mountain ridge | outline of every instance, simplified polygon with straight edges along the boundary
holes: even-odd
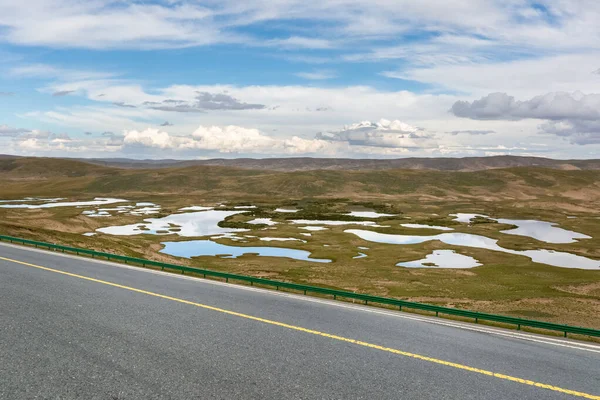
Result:
[[[176,168],[194,166],[215,166],[262,170],[287,171],[336,170],[383,170],[400,169],[450,171],[473,171],[520,167],[536,167],[566,170],[600,170],[600,159],[580,159],[561,160],[538,157],[514,156],[501,156],[449,158],[413,158],[379,159],[325,158],[298,157],[282,158],[239,158],[227,159],[221,158],[202,160],[152,159],[108,158],[61,158],[65,160],[73,160],[108,167],[130,169],[147,169]],[[0,159],[8,159],[27,158],[18,156],[0,155]]]

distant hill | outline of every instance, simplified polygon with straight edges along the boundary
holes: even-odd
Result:
[[[539,167],[566,170],[595,170],[600,169],[600,160],[558,160],[535,157],[507,156],[494,156],[490,157],[440,158],[365,159],[333,158],[278,158],[256,159],[248,158],[197,160],[139,160],[119,158],[109,159],[78,159],[81,161],[110,167],[144,169],[198,166],[219,166],[249,169],[284,171],[333,170],[378,170],[401,169],[450,171],[475,171],[491,169],[521,167]]]
[[[600,168],[592,169],[586,162],[576,165],[562,161],[520,158],[494,158],[472,159],[455,159],[430,159],[417,161],[422,163],[436,161],[434,167],[447,170],[428,169],[413,159],[412,169],[406,168],[405,160],[345,160],[315,159],[242,160],[226,160],[223,165],[189,165],[185,162],[169,160],[169,168],[159,162],[153,164],[165,167],[141,169],[137,161],[125,160],[106,162],[109,166],[69,159],[22,157],[0,157],[0,185],[3,198],[21,198],[25,196],[80,197],[105,196],[126,197],[156,195],[162,196],[193,197],[218,201],[238,199],[243,201],[322,197],[395,201],[403,201],[416,198],[437,201],[472,201],[476,199],[517,201],[537,199],[553,209],[562,204],[582,203],[587,208],[600,206]],[[509,162],[526,162],[536,165],[499,168]],[[553,168],[539,167],[540,160],[548,162]],[[138,168],[122,168],[129,161]],[[405,167],[393,169],[397,162]],[[467,168],[482,170],[463,170]]]

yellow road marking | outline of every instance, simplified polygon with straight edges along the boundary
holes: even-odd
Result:
[[[514,382],[545,389],[578,397],[595,400],[600,400],[600,396],[580,392],[516,377],[447,361],[374,344],[297,326],[236,312],[207,305],[161,294],[114,283],[81,275],[33,264],[4,257],[0,257],[0,260],[7,261],[47,271],[81,279],[131,291],[177,302],[202,308],[238,317],[315,335],[378,350],[437,364],[455,368]]]

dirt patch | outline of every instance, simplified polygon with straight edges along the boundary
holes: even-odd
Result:
[[[578,285],[562,286],[556,286],[552,288],[564,292],[582,295],[595,296],[600,296],[600,282],[596,282],[594,283]]]

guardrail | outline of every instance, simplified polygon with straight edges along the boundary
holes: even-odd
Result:
[[[108,253],[88,249],[78,248],[0,235],[0,241],[33,246],[57,251],[74,253],[78,255],[87,255],[93,258],[104,258],[108,260],[141,265],[143,267],[157,267],[163,270],[168,270],[199,275],[205,277],[224,278],[226,282],[233,280],[266,286],[273,287],[277,290],[281,288],[299,291],[305,294],[314,293],[333,296],[333,299],[354,299],[362,301],[366,304],[373,303],[397,307],[401,310],[408,309],[434,312],[436,316],[443,315],[456,316],[474,319],[476,323],[483,321],[515,325],[519,331],[523,327],[527,327],[562,332],[566,338],[568,333],[596,337],[600,337],[600,330],[519,318],[459,309],[401,300],[314,286],[277,281],[267,279],[197,268]]]

